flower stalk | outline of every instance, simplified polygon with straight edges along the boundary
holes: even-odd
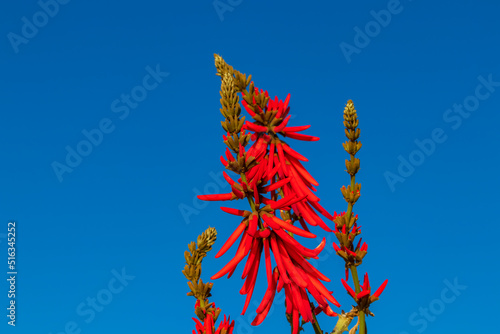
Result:
[[[316,194],[318,183],[302,164],[309,160],[291,147],[289,140],[318,141],[318,137],[299,133],[309,129],[310,125],[292,126],[290,122],[289,108],[290,94],[284,101],[269,96],[268,92],[256,87],[250,76],[238,72],[218,55],[214,55],[217,74],[221,79],[220,95],[223,135],[223,141],[226,146],[225,153],[219,160],[232,176],[222,172],[231,189],[230,193],[220,194],[198,195],[199,200],[220,201],[247,200],[249,205],[249,210],[221,207],[222,211],[241,218],[233,232],[214,257],[218,258],[225,254],[239,240],[235,254],[211,279],[215,280],[224,276],[231,277],[240,263],[244,262],[242,277],[244,282],[239,294],[246,295],[242,316],[246,312],[253,294],[260,266],[267,276],[267,288],[256,311],[257,315],[251,324],[257,326],[265,319],[272,305],[275,295],[283,290],[285,295],[286,317],[291,324],[291,334],[299,334],[304,324],[310,322],[315,334],[323,334],[316,316],[321,313],[331,317],[339,317],[333,333],[356,332],[366,334],[366,315],[373,315],[368,308],[372,302],[376,301],[387,284],[387,279],[372,295],[367,273],[362,284],[357,270],[368,250],[366,242],[361,243],[361,237],[355,246],[355,238],[361,234],[353,208],[360,195],[361,185],[356,183],[355,177],[360,167],[360,161],[355,156],[361,147],[357,115],[353,103],[349,100],[344,111],[344,123],[347,140],[343,145],[350,158],[346,162],[346,170],[350,177],[350,184],[340,189],[347,204],[347,212],[331,214],[319,204],[320,199]],[[195,334],[224,334],[232,332],[232,325],[226,317],[216,332],[214,325],[220,312],[208,299],[213,284],[201,281],[201,261],[215,240],[215,232],[209,229],[198,239],[198,249],[193,242],[185,255],[187,264],[184,272],[191,290],[188,294],[196,297],[195,313],[198,317]],[[345,280],[341,280],[345,288],[356,304],[350,312],[338,314],[329,305],[341,306],[324,284],[331,281],[310,263],[310,259],[318,259],[326,244],[326,237],[314,250],[303,246],[299,238],[316,238],[315,227],[334,233],[339,243],[333,243],[334,250],[345,262]],[[350,272],[353,279],[354,289],[347,283]],[[349,331],[348,327],[356,316],[358,321]],[[240,115],[243,109],[247,111],[250,118]],[[330,228],[326,222],[334,222],[334,229]]]

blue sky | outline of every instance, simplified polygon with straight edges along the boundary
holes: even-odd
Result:
[[[360,121],[362,195],[356,208],[370,250],[359,271],[368,271],[373,286],[390,279],[382,298],[371,307],[376,316],[367,320],[371,332],[400,334],[484,331],[498,330],[492,319],[500,294],[492,283],[500,273],[496,236],[499,232],[496,204],[500,179],[496,168],[500,101],[500,49],[496,41],[500,28],[497,17],[500,4],[493,1],[402,1],[312,2],[226,0],[174,2],[146,1],[23,1],[2,3],[0,13],[0,90],[0,246],[3,277],[7,277],[7,223],[15,219],[17,244],[16,329],[7,324],[8,284],[4,278],[0,284],[1,333],[191,333],[194,299],[184,296],[188,290],[182,271],[187,244],[210,225],[219,229],[219,239],[214,247],[216,251],[240,221],[220,211],[218,203],[199,203],[194,195],[208,191],[230,191],[218,178],[223,168],[218,159],[224,150],[219,109],[219,78],[214,75],[213,54],[218,53],[239,71],[253,75],[256,85],[283,99],[291,93],[292,125],[312,124],[307,133],[322,138],[314,143],[293,142],[294,148],[311,160],[305,165],[320,184],[318,194],[327,210],[340,212],[347,207],[338,188],[349,181],[344,164],[342,112],[347,99],[353,99]],[[277,297],[275,308],[260,327],[249,327],[257,306],[250,306],[247,316],[239,316],[245,299],[238,292],[243,282],[236,276],[215,281],[212,300],[237,321],[236,334],[274,333],[279,327],[288,332],[282,295]],[[343,261],[332,254],[331,235],[323,258],[315,264],[333,281],[327,286],[347,311],[351,302],[341,284]],[[233,253],[216,260],[212,253],[205,259],[203,275],[206,280],[226,263]],[[332,331],[334,320],[323,316],[318,319],[324,330]],[[265,277],[259,274],[260,285],[253,299],[261,301]],[[197,213],[183,216],[179,207],[192,207]]]

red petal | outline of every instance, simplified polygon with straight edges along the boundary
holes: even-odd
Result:
[[[373,295],[374,296],[378,298],[380,295],[384,290],[388,282],[388,279],[386,279],[383,283],[376,291]]]

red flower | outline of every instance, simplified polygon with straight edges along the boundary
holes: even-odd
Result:
[[[203,200],[233,200],[247,197],[253,204],[256,210],[251,211],[220,207],[224,212],[243,217],[242,221],[217,253],[216,257],[220,257],[240,238],[235,256],[218,272],[211,277],[217,279],[227,274],[229,278],[243,259],[247,257],[242,276],[245,281],[239,293],[247,295],[242,313],[245,313],[252,297],[263,251],[268,285],[266,292],[257,310],[257,316],[251,324],[256,325],[261,323],[268,313],[273,301],[276,291],[285,290],[287,311],[298,325],[300,315],[306,322],[313,321],[308,292],[319,305],[313,312],[318,313],[322,311],[331,316],[337,315],[328,304],[340,305],[320,281],[331,281],[307,261],[308,258],[318,258],[326,243],[325,238],[316,249],[309,249],[300,244],[291,234],[307,238],[313,238],[317,236],[310,232],[307,225],[320,226],[327,231],[332,231],[319,216],[319,213],[329,220],[335,219],[319,203],[319,198],[314,194],[317,181],[309,174],[300,161],[309,161],[279,138],[278,134],[289,138],[312,141],[320,138],[297,134],[311,126],[288,127],[288,123],[290,119],[288,103],[290,94],[284,102],[277,99],[269,100],[263,111],[255,102],[243,100],[243,105],[256,122],[246,122],[241,133],[248,131],[253,133],[251,139],[253,143],[246,153],[243,147],[239,147],[237,157],[228,148],[221,160],[225,167],[238,161],[248,161],[251,157],[258,163],[235,180],[224,172],[224,178],[231,187],[231,193],[197,196]],[[277,210],[288,213],[280,218],[276,215]],[[271,253],[277,266],[272,267]],[[292,224],[296,221],[300,222],[301,228]],[[225,140],[231,135],[223,136]],[[294,330],[298,330],[298,326],[294,326]]]
[[[386,286],[388,282],[387,278],[382,284],[376,291],[374,294],[370,295],[371,289],[369,284],[369,280],[367,272],[364,277],[364,280],[362,285],[360,285],[361,291],[357,293],[342,279],[341,280],[348,293],[356,300],[363,299],[361,298],[369,297],[371,303],[379,299],[380,294],[382,293]]]

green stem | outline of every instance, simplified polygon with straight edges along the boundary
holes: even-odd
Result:
[[[360,284],[358,276],[357,269],[355,265],[351,265],[350,268],[353,279],[353,280],[355,287],[355,292],[358,293],[361,291]],[[366,331],[365,316],[364,312],[360,310],[358,310],[358,312],[359,334],[366,334]]]
[[[256,211],[255,208],[255,204],[253,199],[252,196],[246,196],[253,212]],[[246,176],[244,173],[241,173],[240,175],[243,182],[249,187],[249,185],[247,181]]]
[[[323,334],[323,331],[322,331],[320,326],[317,320],[316,316],[314,312],[314,308],[312,303],[311,302],[312,314],[314,321],[314,323],[312,323],[313,328],[315,332],[315,334]]]

